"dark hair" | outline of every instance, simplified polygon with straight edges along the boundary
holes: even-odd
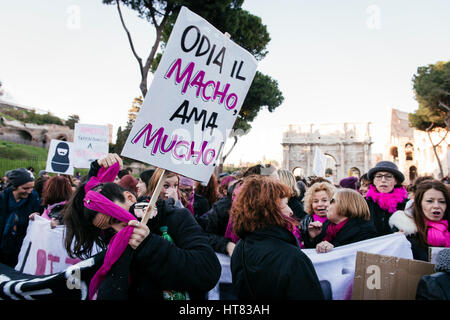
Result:
[[[42,198],[43,190],[45,183],[45,182],[51,178],[48,176],[41,176],[35,180],[35,183],[34,188],[38,194],[40,198]]]
[[[66,177],[60,176],[53,176],[45,182],[42,193],[42,205],[49,205],[69,200],[73,192],[72,187],[69,181]]]
[[[129,173],[129,171],[124,169],[122,171],[121,169],[118,173],[118,176],[120,180],[123,176],[130,174]]]
[[[84,206],[83,200],[86,194],[84,189],[86,182],[77,188],[72,197],[68,202],[63,213],[63,224],[66,225],[65,243],[65,247],[70,257],[87,258],[91,256],[94,244],[97,244],[101,249],[106,249],[108,243],[113,234],[110,230],[102,230],[94,226],[92,222],[97,212],[89,209]],[[108,182],[97,186],[93,190],[98,192],[110,200],[113,201],[125,202],[124,192],[127,190],[115,183]]]
[[[412,183],[407,186],[407,191],[410,192],[415,193],[419,184],[425,181],[432,180],[434,180],[435,179],[431,176],[420,176],[422,177],[417,177]]]
[[[208,201],[211,207],[218,199],[219,197],[219,188],[216,177],[215,178],[214,172],[211,176],[207,186],[203,186],[200,182],[196,184],[195,193],[204,196]]]
[[[419,243],[423,246],[428,246],[427,237],[427,227],[425,223],[425,216],[421,205],[425,192],[431,189],[434,189],[443,193],[446,203],[446,210],[442,219],[446,219],[449,223],[450,198],[450,194],[448,189],[445,184],[437,180],[427,180],[418,184],[414,199],[414,212],[413,216],[418,232]]]
[[[150,170],[146,170],[140,173],[140,178],[145,184],[147,189],[148,189],[150,180],[153,175],[155,172],[155,170],[153,169],[148,169]]]

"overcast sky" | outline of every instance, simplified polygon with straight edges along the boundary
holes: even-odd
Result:
[[[281,137],[288,124],[336,122],[373,122],[374,152],[381,152],[386,138],[386,126],[390,107],[411,113],[418,108],[412,89],[412,78],[418,67],[442,60],[450,60],[450,1],[444,0],[413,1],[317,0],[246,0],[243,8],[262,18],[262,23],[266,25],[271,37],[266,58],[259,62],[258,70],[276,79],[285,98],[284,102],[273,114],[265,110],[255,119],[251,132],[241,139],[228,160],[232,162],[271,159],[282,161]],[[0,78],[10,98],[23,105],[44,110],[64,118],[72,114],[79,114],[82,123],[101,124],[112,123],[116,135],[118,126],[125,126],[133,98],[140,95],[139,87],[140,75],[115,7],[103,5],[101,0],[40,0],[0,0]],[[154,27],[129,10],[123,8],[124,17],[134,39],[138,53],[145,59],[154,41]]]

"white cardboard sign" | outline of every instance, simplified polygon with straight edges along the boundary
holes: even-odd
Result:
[[[183,6],[179,14],[159,65],[139,113],[122,151],[121,155],[147,163],[204,182],[208,181],[220,156],[223,147],[236,119],[255,74],[257,65],[255,58],[202,18]]]
[[[109,149],[109,127],[100,125],[82,124],[76,123],[74,131],[74,167],[79,168],[89,168],[92,161],[107,156]]]
[[[73,175],[74,170],[73,163],[73,143],[71,142],[64,141],[53,139],[51,139],[47,160],[46,169],[47,172],[59,173],[62,174]]]

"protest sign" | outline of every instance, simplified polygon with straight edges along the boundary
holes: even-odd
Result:
[[[109,127],[100,125],[82,124],[76,123],[74,131],[74,168],[89,168],[92,161],[103,158],[108,155],[109,145],[108,143],[109,139]]]
[[[63,271],[72,265],[80,261],[80,259],[74,259],[69,257],[64,247],[63,238],[65,226],[58,226],[52,229],[49,220],[38,215],[35,215],[34,220],[30,221],[19,255],[17,264],[15,268],[18,271],[34,275],[47,275]]]
[[[122,156],[138,160],[188,177],[203,182],[208,181],[220,156],[223,147],[243,103],[256,71],[257,64],[255,58],[202,18],[183,6],[179,14],[160,62],[142,106],[121,153]]]
[[[69,257],[64,245],[64,240],[65,226],[61,225],[54,228],[50,228],[50,220],[35,214],[34,219],[29,222],[27,232],[22,244],[21,250],[18,257],[18,262],[15,268],[16,270],[27,274],[38,275],[48,275],[65,271],[66,269],[80,261],[80,259]],[[101,250],[94,246],[93,253],[94,254]]]
[[[64,141],[52,139],[50,143],[47,160],[46,169],[47,172],[59,173],[62,174],[73,175],[74,168],[73,165],[73,143],[71,142]]]
[[[355,300],[415,300],[418,283],[423,276],[434,273],[434,264],[422,261],[401,258],[364,252],[358,252],[356,260],[356,270],[354,280],[352,299]]]
[[[333,300],[350,300],[352,296],[353,281],[355,272],[356,256],[358,251],[387,255],[401,258],[412,259],[412,253],[410,243],[403,234],[397,233],[362,241],[347,245],[334,248],[327,253],[317,253],[315,249],[301,249],[309,257],[313,264],[323,290],[327,291],[323,294]],[[208,293],[208,299],[213,300],[220,299],[219,287],[220,283],[232,283],[230,267],[230,257],[217,253],[222,269],[221,275],[218,285]]]

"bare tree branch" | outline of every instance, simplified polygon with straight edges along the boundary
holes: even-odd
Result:
[[[439,106],[443,107],[448,111],[450,111],[450,107],[445,104],[439,100]]]
[[[143,75],[143,69],[142,60],[137,54],[135,50],[134,45],[132,40],[131,35],[125,24],[120,7],[119,2],[119,0],[116,1],[117,6],[117,10],[118,10],[121,22],[123,27],[126,32],[129,42],[133,54],[138,62],[141,74],[142,77]]]

